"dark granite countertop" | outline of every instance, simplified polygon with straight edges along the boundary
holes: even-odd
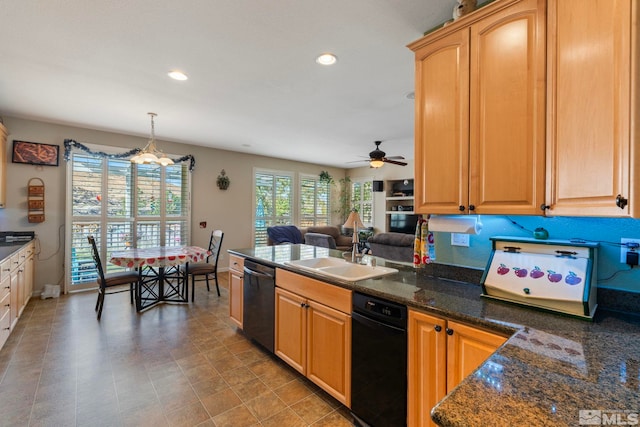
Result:
[[[24,241],[6,242],[0,241],[0,261],[12,256],[15,252],[19,251],[22,247],[31,241]]]
[[[481,297],[479,281],[483,271],[432,264],[419,270],[408,264],[397,264],[377,258],[378,264],[397,268],[399,273],[384,277],[356,282],[342,282],[285,265],[286,261],[324,256],[340,257],[342,252],[303,245],[281,245],[233,250],[229,252],[329,282],[339,286],[396,301],[432,314],[492,330],[512,337],[482,365],[439,403],[432,412],[433,419],[442,426],[518,425],[535,426],[580,426],[580,411],[601,411],[607,416],[619,416],[621,421],[640,412],[640,316],[598,308],[593,322],[527,308]],[[583,416],[598,414],[582,412]]]

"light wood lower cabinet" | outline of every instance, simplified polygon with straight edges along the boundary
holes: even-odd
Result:
[[[35,246],[33,242],[29,242],[10,256],[0,261],[0,349],[3,346],[12,330],[16,325],[23,311],[30,299],[33,290],[34,270],[34,262]]]
[[[431,409],[466,377],[485,361],[494,351],[506,341],[505,337],[459,323],[454,321],[450,321],[409,309],[408,322],[408,426],[434,426],[430,416]]]
[[[243,327],[243,287],[244,265],[244,258],[234,255],[230,255],[229,262],[229,296],[230,318],[235,323],[241,328]]]
[[[351,389],[351,291],[284,270],[278,269],[276,273],[275,324],[275,354],[346,406],[350,407]]]

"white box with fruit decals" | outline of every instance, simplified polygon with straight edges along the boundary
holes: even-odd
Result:
[[[596,308],[596,296],[595,269],[598,243],[589,242],[576,242],[527,239],[503,237],[493,237],[493,250],[482,279],[483,295],[526,305],[588,318],[592,318]]]

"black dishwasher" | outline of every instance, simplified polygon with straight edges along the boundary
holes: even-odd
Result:
[[[243,306],[243,330],[246,335],[273,353],[274,351],[274,328],[275,318],[274,314],[275,306],[275,268],[246,259],[244,263]]]
[[[381,427],[406,425],[407,409],[407,334],[406,330],[407,320],[407,311],[406,306],[374,297],[354,292],[353,297],[352,328],[352,388],[351,409],[356,425]]]

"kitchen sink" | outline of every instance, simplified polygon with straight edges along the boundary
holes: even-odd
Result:
[[[353,264],[338,258],[314,258],[312,259],[300,260],[285,262],[286,264],[323,275],[351,282],[384,276],[398,272],[398,270],[393,268],[377,266],[373,266],[358,264]]]
[[[336,266],[341,266],[347,263],[344,259],[336,258],[322,257],[324,258],[317,258],[307,259],[292,261],[285,262],[285,264],[296,266],[303,268],[315,270],[315,269]]]

